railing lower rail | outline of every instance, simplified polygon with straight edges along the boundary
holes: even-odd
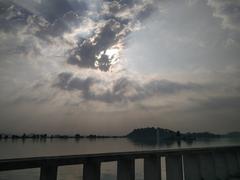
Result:
[[[0,160],[0,171],[4,171],[22,169],[41,168],[40,175],[40,180],[57,180],[57,170],[59,166],[83,164],[83,180],[100,180],[101,170],[100,172],[101,162],[117,161],[117,180],[134,180],[135,176],[135,159],[144,159],[144,180],[161,180],[161,167],[160,158],[165,156],[166,164],[166,176],[167,180],[224,180],[239,177],[240,179],[240,146],[236,146],[232,147],[218,147],[182,149],[160,150],[130,152],[114,153],[93,154],[75,155],[66,156],[44,157],[28,158],[10,159]]]

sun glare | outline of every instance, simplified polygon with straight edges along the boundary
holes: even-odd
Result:
[[[109,58],[111,58],[119,55],[119,49],[115,48],[116,49],[113,48],[111,49],[107,49],[105,53]]]
[[[108,64],[110,66],[111,66],[117,63],[118,61],[119,63],[121,51],[122,50],[122,46],[118,45],[115,45],[111,47],[103,51],[102,51],[97,55],[96,56],[97,61],[95,62],[95,66],[98,67],[100,67],[100,62],[105,65]],[[103,59],[105,62],[103,63]]]

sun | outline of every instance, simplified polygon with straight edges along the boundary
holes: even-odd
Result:
[[[109,48],[111,49],[107,49],[105,52],[105,56],[106,54],[110,60],[111,59],[112,62],[110,63],[113,64],[115,63],[119,60],[120,56],[120,50],[117,48]]]
[[[119,62],[121,58],[121,52],[123,48],[122,48],[121,44],[117,44],[113,46],[100,52],[97,56],[96,54],[96,59],[95,66],[100,69],[103,69],[105,71],[109,71],[107,70],[115,64]]]

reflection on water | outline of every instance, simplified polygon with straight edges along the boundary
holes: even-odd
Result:
[[[61,180],[81,180],[82,178],[82,174],[83,166],[81,165],[72,165],[70,166],[63,166],[58,168],[58,178],[56,179]]]
[[[0,180],[39,180],[40,169],[38,168],[36,169],[19,170],[18,170],[2,172],[0,172]]]
[[[158,141],[160,142],[152,141],[140,141],[132,140],[125,138],[119,139],[94,139],[96,140],[82,139],[78,140],[70,139],[62,140],[64,139],[55,139],[37,140],[27,139],[23,141],[21,140],[0,140],[0,159],[13,158],[27,157],[46,156],[69,155],[96,153],[115,152],[133,151],[152,150],[161,149],[184,148],[198,147],[221,146],[229,146],[240,145],[240,138],[226,138],[204,139],[196,141],[189,142],[183,141]],[[39,180],[39,169],[31,169],[29,170],[22,170],[14,171],[0,172],[0,180],[15,180],[19,179],[28,180]],[[77,166],[69,166],[59,167],[58,174],[58,180],[77,180],[82,179],[82,164]],[[116,179],[116,173],[117,167],[116,162],[112,162],[108,163],[102,163],[101,168],[101,180],[112,180]],[[143,179],[143,160],[136,160],[136,179],[139,180]]]

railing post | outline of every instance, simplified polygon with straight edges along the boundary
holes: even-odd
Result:
[[[57,165],[54,163],[50,162],[46,162],[41,166],[40,179],[41,180],[57,180]]]
[[[134,180],[135,178],[135,163],[134,159],[120,159],[122,160],[118,160],[117,169],[117,180]]]
[[[184,172],[185,180],[201,180],[201,178],[200,165],[198,156],[199,155],[190,153],[188,154],[184,154],[183,156],[184,168]]]
[[[229,175],[234,176],[237,174],[238,174],[240,168],[238,164],[237,153],[235,152],[233,152],[229,151],[231,152],[226,152],[225,154],[227,165],[227,167]]]
[[[237,152],[237,156],[239,169],[240,169],[240,152]]]
[[[100,167],[101,163],[96,161],[88,160],[85,164],[84,162],[83,171],[83,180],[100,180]]]
[[[215,168],[216,176],[219,179],[227,179],[228,175],[227,166],[226,157],[225,159],[224,153],[214,152],[214,154],[213,155]]]
[[[201,177],[205,180],[210,180],[217,179],[215,166],[214,161],[213,155],[212,152],[209,152],[205,153],[199,154],[200,164]]]
[[[167,155],[166,158],[166,179],[169,180],[183,180],[183,175],[182,160],[182,156],[180,155]]]
[[[161,167],[160,156],[159,158],[156,154],[156,156],[153,156],[144,158],[144,180],[160,180],[161,178]]]

